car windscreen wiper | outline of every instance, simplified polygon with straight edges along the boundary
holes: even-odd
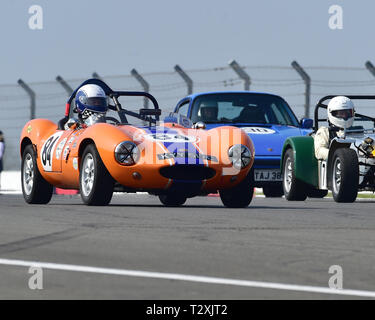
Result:
[[[205,120],[207,121],[203,121],[204,123],[209,124],[214,124],[221,123],[221,121],[209,121]]]
[[[299,126],[294,124],[288,123],[268,123],[271,125],[275,125],[288,126],[299,127]]]
[[[246,121],[248,122],[244,121],[232,121],[232,123],[237,123],[235,124],[241,123],[245,124],[260,125],[270,125],[272,124],[266,123],[262,123],[256,122]]]

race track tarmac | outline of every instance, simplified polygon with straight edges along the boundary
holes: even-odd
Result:
[[[0,299],[283,299],[367,299],[375,295],[375,200],[360,200],[353,204],[337,204],[331,199],[309,199],[303,202],[288,202],[284,199],[255,198],[247,209],[226,209],[218,197],[200,197],[189,199],[182,208],[167,208],[161,205],[157,197],[140,194],[116,195],[108,207],[88,207],[82,204],[79,196],[54,196],[49,205],[27,205],[21,195],[0,195]],[[355,290],[364,294],[351,295],[349,291],[341,295],[328,293],[329,268],[335,264],[343,268],[343,290]],[[29,289],[29,279],[33,274],[28,273],[30,263],[53,263],[42,267],[43,290],[33,290]]]

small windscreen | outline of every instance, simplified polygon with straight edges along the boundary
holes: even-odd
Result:
[[[209,94],[200,96],[195,99],[192,110],[191,119],[193,123],[200,121],[207,123],[243,123],[266,124],[274,124],[298,126],[298,121],[294,114],[286,102],[280,97],[271,95],[254,93],[222,93],[220,94]]]

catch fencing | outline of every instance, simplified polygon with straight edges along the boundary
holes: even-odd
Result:
[[[176,102],[191,92],[248,90],[253,91],[274,93],[282,96],[289,104],[299,118],[306,116],[312,117],[315,104],[322,96],[330,94],[375,94],[375,69],[370,62],[358,67],[345,67],[302,66],[297,63],[284,66],[268,66],[242,65],[232,60],[229,64],[214,68],[190,69],[185,69],[181,66],[171,67],[171,71],[146,73],[133,69],[129,74],[117,75],[103,75],[96,73],[77,79],[64,79],[62,73],[57,79],[41,82],[29,82],[24,79],[18,83],[0,85],[0,130],[3,131],[6,143],[6,149],[4,166],[6,170],[19,170],[20,166],[19,145],[19,139],[22,128],[30,118],[46,118],[56,122],[63,117],[66,103],[70,90],[75,88],[86,79],[92,77],[99,77],[115,90],[133,90],[148,91],[156,97],[163,112],[161,119],[174,109]],[[122,100],[122,106],[133,111],[145,107],[144,99],[130,97]],[[372,102],[368,101],[356,106],[363,113],[375,116],[375,107]]]

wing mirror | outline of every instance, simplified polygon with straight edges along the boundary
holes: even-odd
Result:
[[[196,123],[193,125],[194,130],[195,129],[206,129],[206,124],[204,122],[200,121]]]
[[[311,129],[313,126],[313,120],[308,118],[302,118],[301,121],[301,127],[305,129]]]

